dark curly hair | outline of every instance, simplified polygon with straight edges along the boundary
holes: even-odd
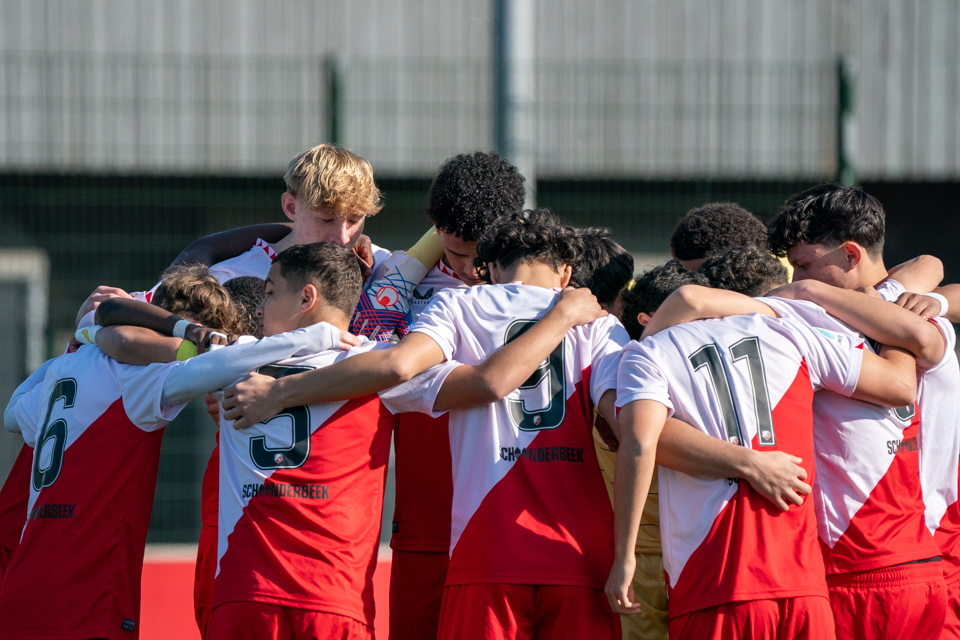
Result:
[[[875,259],[882,255],[885,231],[885,213],[879,201],[858,187],[848,187],[836,184],[824,184],[807,190],[793,196],[787,200],[779,214],[769,225],[769,246],[776,255],[785,256],[789,249],[800,242],[836,246],[849,241],[857,242]]]
[[[570,284],[575,287],[589,288],[602,305],[610,306],[614,304],[619,293],[629,282],[633,276],[634,262],[633,256],[614,240],[609,229],[601,228],[586,228],[577,230],[585,248],[580,258],[574,266]]]
[[[753,246],[742,246],[711,254],[699,271],[708,278],[712,287],[739,292],[751,297],[763,296],[773,288],[787,284],[788,280],[786,268],[779,260],[768,252]]]
[[[752,244],[762,248],[767,247],[767,229],[761,220],[737,203],[727,202],[712,202],[691,210],[679,221],[670,239],[670,246],[674,257],[680,260],[694,260],[704,258],[710,253],[732,247]]]
[[[682,286],[691,284],[703,286],[710,286],[706,277],[700,273],[687,270],[677,259],[669,261],[663,265],[652,268],[637,278],[633,286],[622,293],[623,305],[622,322],[632,340],[639,340],[644,328],[637,319],[640,313],[653,314],[674,291]]]
[[[438,229],[468,242],[478,240],[490,224],[508,215],[521,212],[525,201],[524,178],[514,166],[494,152],[479,152],[457,155],[447,160],[441,167],[437,176],[431,184],[428,197],[427,214]]]
[[[258,336],[258,320],[256,316],[256,309],[264,299],[265,293],[265,280],[252,276],[241,276],[229,280],[223,283],[223,287],[228,293],[239,311],[239,318],[238,333],[245,335]]]
[[[511,215],[488,228],[478,242],[475,263],[485,282],[491,282],[488,266],[495,263],[503,270],[519,261],[526,263],[534,262],[546,264],[557,271],[568,265],[575,265],[583,251],[583,242],[575,228],[564,225],[549,209],[539,209]]]

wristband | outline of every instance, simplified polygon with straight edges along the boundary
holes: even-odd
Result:
[[[215,350],[220,349],[226,346],[222,344],[215,344],[211,342],[207,347],[207,352],[211,352]],[[229,338],[226,334],[219,332],[211,332],[210,337],[215,336],[219,336],[225,339]]]
[[[184,338],[187,327],[194,323],[181,319],[175,323],[171,336],[179,338]]]
[[[947,300],[943,295],[932,292],[931,293],[923,294],[936,300],[940,303],[940,310],[937,317],[945,317],[949,309],[949,304]]]
[[[77,330],[75,333],[75,339],[82,344],[96,344],[95,335],[101,327],[100,325],[93,325]]]

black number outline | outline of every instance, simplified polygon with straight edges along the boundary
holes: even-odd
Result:
[[[763,446],[776,446],[776,438],[772,415],[772,409],[767,385],[764,365],[758,337],[749,337],[741,340],[729,348],[734,363],[745,359],[748,367],[753,393],[755,410],[757,422],[758,445]],[[770,434],[769,442],[763,436],[764,430],[768,430]]]
[[[301,466],[309,459],[311,438],[309,406],[302,405],[286,409],[261,423],[265,425],[275,420],[286,417],[291,418],[293,425],[293,438],[291,447],[275,449],[266,447],[266,436],[255,436],[250,439],[249,447],[251,460],[257,468],[262,470],[293,469]],[[259,368],[257,372],[276,379],[314,369],[306,366],[267,365]],[[278,463],[274,457],[281,454],[281,459]]]
[[[64,400],[63,409],[69,409],[74,406],[78,390],[77,381],[73,378],[65,378],[57,381],[52,389],[43,426],[35,444],[32,482],[34,490],[38,492],[54,484],[58,478],[61,471],[68,432],[67,423],[64,418],[59,418],[52,423],[48,423],[54,407],[59,400]],[[55,440],[50,465],[45,469],[40,469],[40,459],[43,448],[51,438]]]
[[[736,444],[743,444],[743,438],[739,418],[736,411],[728,381],[726,369],[720,357],[718,347],[714,344],[708,344],[701,347],[688,357],[695,372],[702,368],[707,367],[708,376],[721,409],[727,441]]]
[[[512,421],[519,430],[528,432],[554,429],[559,427],[565,419],[567,390],[564,372],[565,356],[565,347],[565,338],[539,367],[518,389],[524,390],[537,388],[546,377],[550,392],[550,402],[543,411],[527,411],[522,400],[506,398],[508,411]],[[505,345],[514,340],[535,325],[537,320],[515,320],[507,328],[504,338]]]

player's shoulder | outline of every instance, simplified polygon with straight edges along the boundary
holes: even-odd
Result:
[[[251,276],[265,279],[276,253],[270,245],[261,239],[257,239],[250,249],[234,257],[215,264],[210,267],[211,274],[215,276],[221,284],[231,279],[238,277]]]

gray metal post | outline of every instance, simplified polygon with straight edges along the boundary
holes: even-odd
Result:
[[[325,60],[327,94],[328,142],[337,145],[342,145],[344,132],[342,119],[344,110],[343,109],[344,90],[343,83],[343,65],[341,57],[336,53],[330,53]]]
[[[838,95],[837,128],[837,182],[847,186],[854,185],[856,181],[855,170],[857,135],[857,125],[855,111],[855,72],[854,67],[850,60],[840,56],[837,61]]]
[[[525,206],[534,209],[536,202],[536,145],[535,24],[535,0],[494,0],[494,7],[494,135],[497,151],[515,165],[526,178],[527,195]]]

